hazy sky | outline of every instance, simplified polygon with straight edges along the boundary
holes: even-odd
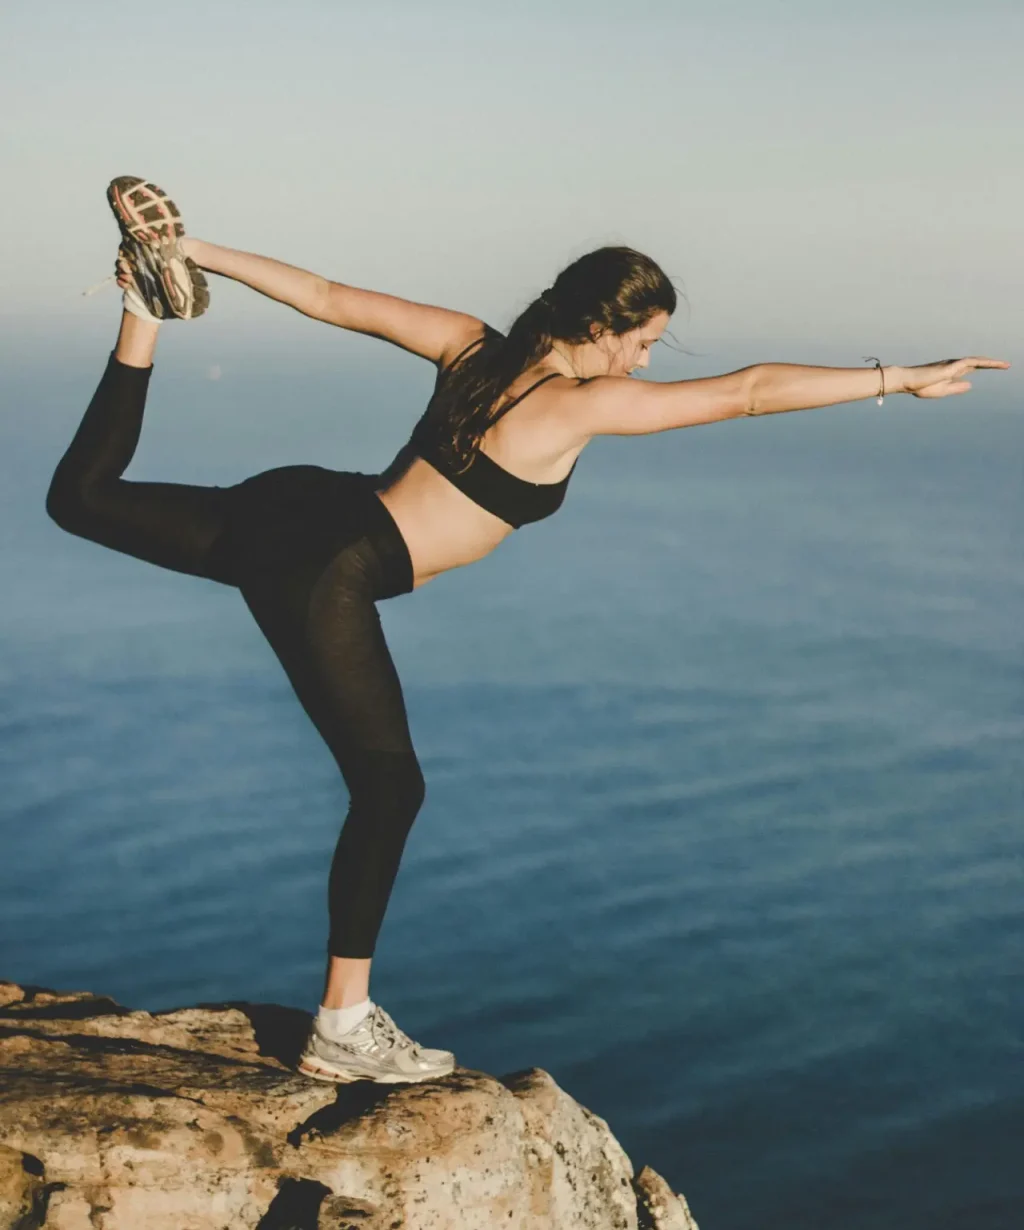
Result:
[[[0,310],[6,339],[50,327],[71,337],[94,321],[116,316],[114,292],[84,300],[77,293],[110,271],[117,235],[103,196],[108,179],[123,172],[151,177],[178,198],[191,233],[275,255],[344,281],[477,312],[500,327],[571,258],[604,242],[627,242],[652,254],[676,279],[688,298],[673,327],[687,347],[725,339],[743,345],[791,338],[838,347],[854,365],[871,352],[898,364],[979,352],[1015,359],[1024,320],[1024,4],[994,0],[880,0],[548,1],[341,2],[337,0],[181,0],[172,6],[93,0],[5,0],[0,7],[0,107],[5,192],[0,197]],[[218,283],[208,327],[260,336],[280,323],[282,310]]]

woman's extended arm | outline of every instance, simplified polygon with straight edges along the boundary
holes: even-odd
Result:
[[[228,248],[189,237],[180,239],[183,252],[205,270],[229,277],[314,319],[385,340],[442,366],[483,331],[483,323],[473,315],[415,302],[379,292],[349,286],[271,258]]]
[[[635,381],[619,377],[598,377],[579,387],[566,402],[566,426],[574,439],[603,434],[645,434],[736,418],[818,407],[870,398],[880,391],[878,368],[835,368],[764,362],[723,376],[673,382]],[[975,368],[1008,368],[1010,363],[982,356],[917,366],[883,368],[886,395],[902,391],[923,398],[937,398],[965,392],[972,386],[963,377]]]
[[[745,413],[755,415],[818,407],[872,397],[884,390],[885,394],[906,392],[921,398],[938,398],[965,392],[973,386],[964,377],[973,370],[983,368],[1007,369],[1010,362],[979,356],[966,358],[909,367],[883,367],[884,384],[880,382],[877,368],[853,369],[767,363],[757,365],[751,384],[751,405]]]
[[[877,367],[857,368],[843,368],[766,362],[755,367],[751,385],[751,403],[745,413],[753,416],[819,407],[869,398],[878,395],[882,383]],[[896,366],[882,368],[886,395],[903,392],[903,368]]]

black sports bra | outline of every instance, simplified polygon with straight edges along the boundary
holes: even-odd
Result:
[[[535,483],[513,475],[480,450],[476,451],[470,465],[461,473],[456,472],[445,455],[434,424],[428,421],[429,403],[428,408],[413,430],[408,447],[437,470],[456,487],[476,503],[515,528],[549,517],[560,508],[576,463],[562,481],[554,483]],[[560,373],[551,373],[539,380],[501,409],[495,421],[509,411],[532,391]],[[483,336],[470,344],[445,368],[439,372],[435,386],[435,396],[445,375],[471,350],[483,341]],[[497,332],[485,325],[486,335]]]

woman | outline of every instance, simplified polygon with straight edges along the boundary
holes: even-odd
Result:
[[[415,1044],[369,996],[369,967],[405,841],[425,795],[423,779],[411,740],[399,681],[383,637],[375,602],[411,591],[443,571],[483,558],[518,526],[550,516],[561,505],[579,453],[595,435],[650,433],[732,418],[828,405],[896,391],[937,398],[967,391],[966,372],[1009,363],[976,357],[910,368],[846,369],[764,363],[713,378],[663,383],[627,381],[630,372],[645,367],[677,304],[671,283],[654,261],[626,247],[601,248],[574,261],[513,323],[506,337],[469,315],[334,283],[285,264],[187,238],[176,207],[159,188],[136,177],[120,177],[107,190],[122,233],[117,275],[125,306],[117,344],[76,435],[53,477],[46,508],[64,529],[152,563],[237,587],[282,664],[300,701],[334,755],[351,797],[330,871],[328,965],[323,996],[299,1068],[320,1080],[423,1081],[452,1071],[454,1055]],[[206,309],[209,294],[202,270],[233,278],[316,319],[385,339],[433,362],[439,369],[434,395],[406,445],[382,475],[291,465],[258,474],[230,488],[127,482],[122,477],[137,444],[160,320],[195,318]]]

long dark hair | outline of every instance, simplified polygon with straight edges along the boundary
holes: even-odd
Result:
[[[546,355],[555,339],[578,345],[592,340],[591,328],[595,323],[616,336],[641,327],[662,310],[671,316],[676,307],[676,292],[667,275],[652,259],[629,247],[609,246],[591,251],[564,268],[551,287],[534,299],[512,324],[506,337],[489,329],[483,342],[443,376],[427,413],[457,470],[469,466],[485,432],[496,418],[495,402],[516,378]]]

